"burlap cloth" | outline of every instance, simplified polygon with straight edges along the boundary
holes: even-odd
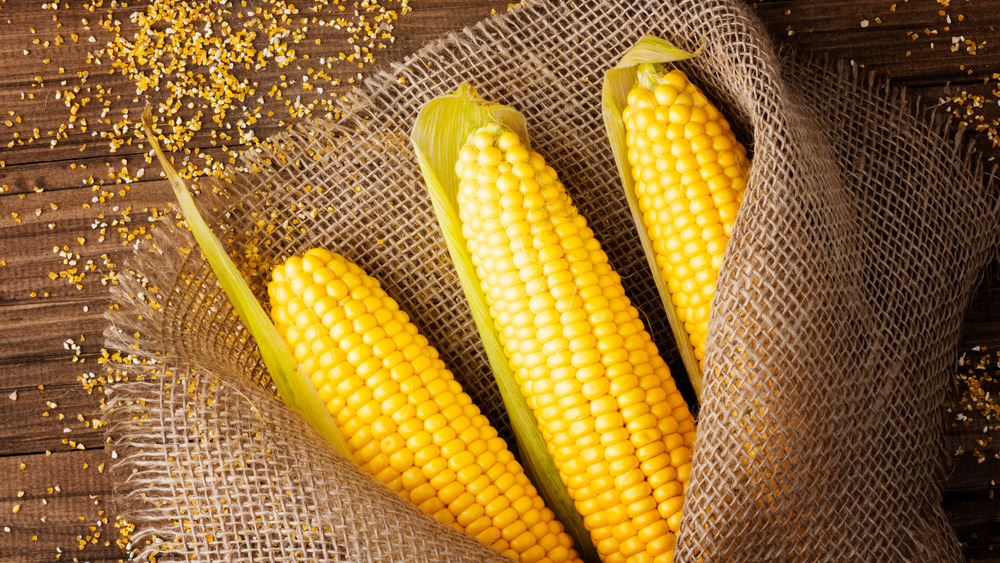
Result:
[[[680,561],[953,561],[962,557],[942,509],[940,491],[947,459],[942,447],[942,398],[952,370],[961,321],[982,266],[995,255],[999,194],[966,142],[940,118],[918,112],[918,104],[843,65],[812,62],[775,49],[757,18],[745,5],[730,0],[608,1],[540,2],[441,39],[367,82],[345,127],[311,122],[274,140],[274,148],[247,152],[244,163],[260,173],[233,174],[233,182],[198,198],[262,300],[268,267],[282,257],[319,245],[344,254],[375,276],[412,316],[504,438],[512,438],[488,365],[437,225],[408,138],[418,108],[467,80],[489,100],[513,105],[526,115],[533,145],[555,167],[624,278],[628,293],[682,380],[666,320],[625,202],[600,117],[602,75],[640,36],[651,33],[702,55],[682,65],[720,106],[753,152],[747,196],[730,242],[713,309],[693,470],[677,554]],[[110,388],[109,414],[120,457],[114,469],[125,492],[118,506],[139,527],[132,546],[165,559],[197,560],[488,561],[500,556],[419,513],[343,459],[276,399],[254,348],[184,230],[164,224],[129,265],[137,274],[119,285],[107,342],[135,358],[116,365],[129,379]]]

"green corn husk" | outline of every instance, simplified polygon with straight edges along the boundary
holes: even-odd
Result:
[[[469,84],[462,84],[455,93],[439,97],[425,105],[418,115],[411,137],[421,170],[431,197],[435,212],[479,332],[513,428],[526,471],[552,511],[573,539],[576,550],[584,561],[597,562],[599,558],[581,517],[574,506],[543,440],[535,418],[514,378],[493,320],[462,232],[457,197],[459,180],[454,171],[459,151],[471,133],[491,122],[499,123],[517,134],[527,146],[528,138],[524,116],[510,107],[484,101]]]
[[[635,184],[627,154],[626,133],[622,113],[627,106],[628,92],[642,79],[665,72],[663,64],[691,58],[698,54],[684,51],[659,38],[644,36],[625,54],[616,66],[606,72],[602,92],[602,110],[604,122],[629,207],[656,284],[690,382],[698,398],[700,398],[703,384],[701,369],[683,324],[678,321],[666,280],[656,262],[654,249],[644,226],[635,190]]]
[[[354,459],[342,435],[305,372],[291,353],[268,316],[217,238],[200,214],[186,184],[162,150],[153,129],[151,109],[147,107],[143,115],[143,123],[145,134],[168,177],[187,224],[238,315],[256,341],[263,360],[280,397],[287,405],[301,414],[307,422],[349,459]]]

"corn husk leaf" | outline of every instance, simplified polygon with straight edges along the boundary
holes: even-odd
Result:
[[[662,39],[646,36],[639,40],[636,45],[625,54],[616,66],[606,72],[602,92],[602,110],[604,123],[630,210],[672,330],[673,334],[690,382],[696,394],[700,399],[703,385],[701,370],[692,345],[682,323],[678,321],[666,281],[657,265],[652,244],[643,223],[635,188],[635,183],[627,156],[626,135],[622,112],[627,106],[627,96],[638,80],[640,71],[648,71],[651,64],[658,71],[662,70],[661,65],[694,57],[697,53],[689,53],[675,47]]]
[[[471,86],[463,84],[455,93],[439,97],[425,105],[418,115],[411,138],[438,220],[479,332],[514,431],[525,469],[547,504],[573,539],[577,551],[585,561],[599,562],[597,553],[549,454],[538,427],[536,420],[515,380],[494,322],[490,315],[486,296],[483,292],[463,235],[457,201],[459,180],[454,170],[460,148],[474,131],[490,122],[497,122],[519,135],[527,146],[528,138],[524,117],[513,108],[483,101]]]
[[[263,360],[281,399],[290,407],[297,411],[336,448],[349,459],[353,457],[343,437],[305,372],[291,353],[268,316],[217,238],[200,214],[188,187],[161,149],[153,128],[151,110],[147,107],[143,115],[145,134],[167,175],[179,203],[186,222],[231,303],[257,344]]]

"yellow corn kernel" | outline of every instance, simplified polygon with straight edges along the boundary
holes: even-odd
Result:
[[[630,91],[622,116],[626,130],[626,145],[641,216],[672,298],[677,319],[685,328],[699,366],[703,368],[710,307],[722,259],[744,192],[750,164],[745,149],[736,139],[728,122],[681,70],[673,70],[658,76],[649,65],[640,65],[638,84]]]
[[[504,442],[438,358],[438,354],[375,280],[342,256],[314,248],[300,257],[292,257],[274,269],[268,291],[272,307],[271,315],[280,334],[301,363],[310,368],[309,377],[340,426],[348,445],[361,467],[443,524],[454,526],[525,562],[539,560],[537,544],[571,545],[571,541],[543,502]],[[558,561],[579,561],[576,552],[570,548]],[[528,523],[544,525],[529,530]]]
[[[694,421],[681,399],[668,369],[623,290],[621,280],[552,169],[538,153],[530,152],[517,135],[498,124],[490,124],[473,133],[460,151],[456,171],[460,181],[457,199],[463,234],[514,375],[533,410],[557,468],[602,558],[607,561],[655,557],[649,532],[640,538],[640,533],[656,521],[673,538],[668,515],[661,517],[650,477],[662,487],[667,468],[677,487],[684,488],[672,463],[687,462],[694,437]],[[673,444],[666,439],[683,428],[680,444]]]

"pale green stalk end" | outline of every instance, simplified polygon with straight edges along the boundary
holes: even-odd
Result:
[[[153,128],[151,110],[148,106],[143,115],[143,123],[145,134],[168,177],[187,224],[231,303],[242,321],[256,341],[262,357],[280,397],[290,407],[297,411],[318,431],[346,457],[354,460],[343,437],[305,372],[298,369],[299,365],[281,338],[277,330],[226,252],[222,244],[202,217],[186,184],[163,152]]]

